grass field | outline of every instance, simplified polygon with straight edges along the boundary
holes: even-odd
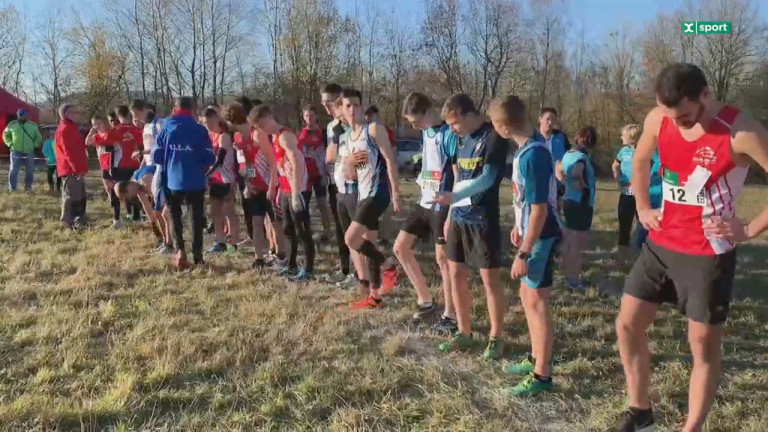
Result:
[[[166,257],[152,256],[153,236],[147,228],[109,229],[110,212],[97,177],[89,177],[89,215],[98,221],[95,229],[81,233],[60,230],[58,222],[59,200],[44,193],[40,174],[35,195],[0,193],[0,431],[86,430],[145,431],[368,430],[533,431],[600,431],[610,429],[625,405],[624,382],[613,328],[619,303],[618,295],[627,271],[613,260],[616,226],[614,212],[617,195],[608,184],[600,184],[596,229],[589,255],[589,275],[596,284],[585,296],[558,289],[553,300],[556,323],[555,394],[520,400],[507,394],[512,382],[502,371],[503,362],[486,362],[480,356],[485,341],[479,340],[477,352],[443,355],[436,348],[442,338],[407,325],[416,298],[407,283],[397,289],[382,311],[352,313],[335,305],[349,299],[352,294],[320,284],[292,286],[267,274],[256,276],[247,271],[251,259],[209,258],[207,267],[183,273],[172,270]],[[732,317],[724,344],[725,370],[708,431],[768,431],[768,292],[768,245],[759,241],[741,248]],[[657,430],[679,430],[684,420],[690,364],[683,318],[671,308],[662,309],[652,329]],[[504,284],[512,301],[506,317],[507,361],[527,352],[527,333],[517,294],[518,285],[504,271]],[[739,216],[754,216],[768,199],[768,190],[748,188],[741,198]],[[475,331],[484,338],[488,325],[479,277],[475,275]],[[438,281],[430,247],[423,245],[423,266],[436,289]],[[318,266],[326,272],[334,262],[331,245],[321,245]],[[508,194],[503,201],[506,218],[510,214]],[[413,183],[403,187],[413,195]]]

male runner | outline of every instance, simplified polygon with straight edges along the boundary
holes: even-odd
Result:
[[[145,125],[143,131],[143,150],[144,158],[142,162],[142,166],[134,175],[134,179],[137,179],[144,188],[151,193],[154,211],[158,213],[158,218],[160,225],[164,230],[163,234],[164,242],[158,246],[155,252],[161,254],[168,254],[173,252],[172,236],[170,231],[172,224],[169,207],[166,205],[164,192],[161,186],[163,173],[161,168],[157,165],[153,164],[151,152],[157,147],[156,139],[163,126],[163,119],[158,117],[155,113],[155,107],[151,104],[146,104],[147,113],[145,119]]]
[[[453,331],[457,330],[446,248],[447,243],[443,233],[443,229],[449,210],[448,206],[434,203],[437,192],[451,191],[454,176],[452,162],[455,158],[458,138],[442,120],[428,97],[420,93],[411,93],[405,98],[402,115],[414,128],[421,129],[423,137],[422,170],[418,180],[421,191],[420,199],[403,225],[394,243],[394,252],[416,290],[418,304],[412,322],[417,323],[436,309],[434,301],[413,250],[414,245],[417,239],[431,236],[435,244],[435,254],[442,282],[445,306],[442,316],[436,328],[445,331]]]
[[[381,123],[379,120],[379,109],[377,105],[371,105],[365,110],[366,120],[370,123]],[[396,155],[397,151],[396,136],[394,131],[390,128],[386,126],[387,135],[393,148],[393,151]]]
[[[355,170],[354,176],[358,182],[359,201],[353,220],[345,235],[345,240],[350,249],[357,251],[367,258],[370,281],[361,281],[363,285],[368,282],[370,286],[369,295],[360,301],[349,303],[352,308],[372,309],[383,306],[380,289],[391,290],[394,286],[397,275],[396,267],[386,262],[385,257],[376,245],[380,219],[390,204],[390,197],[396,212],[401,211],[397,167],[385,128],[377,123],[367,123],[361,106],[362,96],[359,91],[352,89],[344,89],[342,93],[344,111],[351,123],[351,127],[347,134],[347,144],[351,153],[346,162],[353,165]],[[382,284],[382,270],[385,280]]]
[[[133,125],[143,130],[145,125],[146,125],[148,112],[148,104],[143,100],[139,99],[135,99],[131,101],[129,108],[131,113]]]
[[[150,196],[151,191],[146,187],[141,184],[140,180],[134,178],[130,181],[121,181],[116,183],[114,189],[117,196],[120,200],[129,201],[136,199],[141,203],[152,227],[154,233],[160,244],[168,245],[172,244],[172,239],[163,219],[162,215],[162,211],[156,211]]]
[[[247,207],[246,217],[250,217],[255,249],[255,258],[252,268],[258,270],[265,267],[265,259],[267,251],[267,242],[265,236],[265,216],[269,214],[274,223],[282,230],[281,222],[275,220],[271,203],[274,199],[277,191],[277,171],[273,149],[266,134],[251,126],[244,119],[244,113],[241,105],[233,104],[228,106],[226,116],[231,127],[235,132],[235,146],[239,165],[240,175],[244,180],[243,200]],[[255,107],[246,120],[255,125],[258,112]]]
[[[768,172],[768,131],[757,121],[735,108],[715,100],[701,69],[693,64],[677,63],[666,67],[658,75],[655,88],[657,106],[647,115],[634,157],[632,186],[635,193],[640,223],[652,232],[626,282],[617,324],[619,346],[627,382],[630,406],[619,427],[622,432],[654,430],[649,393],[650,379],[650,356],[647,331],[661,302],[674,302],[688,318],[688,337],[693,359],[688,405],[688,417],[683,432],[698,432],[702,430],[716,392],[721,371],[723,325],[727,318],[736,263],[736,244],[755,238],[768,228],[768,208],[749,223],[742,223],[736,216],[737,197],[742,188],[750,161],[754,161]],[[653,153],[658,146],[663,174],[663,206],[661,210],[651,210],[649,199],[649,174]]]
[[[567,151],[572,149],[566,134],[554,127],[557,122],[558,114],[557,109],[550,107],[545,107],[540,110],[539,119],[539,126],[535,133],[534,137],[538,140],[544,142],[552,155],[554,165],[560,162]],[[557,182],[558,201],[565,194],[565,189],[563,183]]]
[[[306,282],[313,278],[315,251],[315,245],[312,237],[310,216],[308,208],[311,197],[311,191],[304,157],[298,147],[298,141],[296,135],[278,123],[268,106],[262,105],[257,108],[255,118],[258,128],[267,134],[272,135],[275,146],[275,158],[280,176],[278,180],[280,187],[281,206],[284,211],[283,218],[285,219],[284,232],[290,241],[290,256],[288,268],[281,272],[294,282]],[[305,255],[305,266],[301,271],[297,271],[298,240],[302,242]]]
[[[209,169],[207,174],[209,183],[210,207],[210,214],[214,227],[216,244],[206,252],[216,254],[225,252],[236,253],[239,239],[239,220],[235,210],[235,198],[236,194],[235,179],[235,153],[232,142],[232,136],[228,127],[219,116],[219,108],[209,107],[204,110],[205,127],[208,129],[216,159],[216,163]],[[229,235],[225,235],[225,222],[228,227]]]
[[[517,96],[510,95],[492,100],[489,113],[496,131],[503,137],[513,140],[519,146],[514,156],[512,176],[516,225],[511,232],[511,243],[519,249],[513,260],[511,275],[512,279],[521,279],[520,297],[528,325],[531,342],[531,354],[521,362],[508,365],[504,370],[513,375],[527,376],[511,390],[513,395],[523,395],[553,390],[550,366],[554,333],[554,325],[549,311],[548,300],[552,290],[555,247],[562,235],[557,210],[557,190],[551,154],[543,141],[533,138],[533,129],[528,120],[525,105]]]
[[[467,94],[456,94],[448,99],[443,106],[442,115],[455,133],[461,137],[454,164],[458,166],[458,175],[452,193],[444,192],[435,199],[441,205],[451,204],[452,208],[446,226],[447,252],[454,306],[456,310],[458,331],[452,340],[440,345],[442,352],[469,348],[471,344],[471,318],[472,296],[469,288],[467,264],[471,263],[479,268],[486,294],[491,325],[489,342],[483,356],[488,359],[499,359],[503,351],[503,317],[506,310],[506,300],[499,276],[501,264],[501,238],[499,204],[499,190],[511,144],[495,132],[493,126],[476,108],[473,100]]]
[[[316,204],[321,216],[323,229],[323,233],[320,237],[321,242],[330,240],[330,217],[328,201],[328,174],[326,170],[325,158],[326,152],[326,138],[317,121],[317,115],[315,107],[310,104],[304,107],[302,111],[303,117],[305,124],[298,136],[299,147],[304,155],[309,177],[316,199]]]
[[[112,177],[115,182],[122,181],[130,181],[135,171],[139,169],[142,160],[143,130],[133,125],[130,109],[124,105],[119,105],[116,110],[117,116],[120,124],[109,131],[105,140],[107,145],[112,145],[112,153],[111,157],[112,167]],[[132,221],[137,222],[141,220],[140,209],[140,204],[134,200],[126,203],[127,208],[132,212]]]
[[[114,192],[114,181],[112,177],[111,161],[112,159],[112,146],[106,143],[106,138],[111,127],[105,118],[97,115],[91,119],[92,126],[85,140],[85,144],[96,148],[97,154],[102,175],[102,182],[113,209],[113,228],[118,229],[122,228],[122,223],[120,219],[120,201],[116,196]]]
[[[332,83],[325,85],[321,90],[321,102],[326,111],[333,119],[326,127],[326,141],[328,145],[325,158],[329,175],[328,196],[336,233],[336,238],[340,260],[340,273],[330,275],[329,281],[335,282],[341,286],[346,286],[357,283],[357,279],[350,272],[350,256],[357,253],[350,250],[345,241],[345,233],[351,221],[351,215],[346,223],[342,223],[340,214],[342,207],[348,209],[350,214],[354,214],[358,197],[357,192],[357,181],[350,182],[350,188],[354,185],[354,189],[350,189],[349,193],[345,192],[347,185],[343,173],[341,160],[337,160],[338,152],[342,147],[338,140],[345,131],[349,123],[343,120],[343,112],[341,94],[342,90],[339,85]],[[345,194],[346,203],[342,204],[338,194]],[[358,273],[363,268],[356,265]],[[338,178],[342,179],[341,184],[337,183]],[[339,168],[338,173],[334,168]]]

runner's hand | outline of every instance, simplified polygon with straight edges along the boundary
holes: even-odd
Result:
[[[513,229],[510,234],[511,242],[514,247],[519,247],[521,242],[521,236],[519,231],[517,228],[513,228]]]
[[[395,212],[400,212],[402,209],[402,204],[398,193],[393,193],[392,198],[392,200],[393,208]]]
[[[142,157],[142,153],[138,151],[134,151],[132,155],[132,158],[135,159],[139,161],[141,161]]]
[[[661,210],[657,209],[638,210],[638,218],[643,227],[650,231],[650,230],[659,231],[661,228],[660,222],[661,220],[662,214]]]
[[[443,206],[447,206],[451,204],[452,200],[452,193],[450,192],[441,192],[436,194],[434,200],[431,204],[439,204]]]
[[[270,203],[274,203],[276,201],[278,192],[277,188],[270,188],[268,192],[268,197],[267,197]]]
[[[354,162],[355,166],[356,165],[364,164],[368,162],[368,151],[366,150],[358,150],[352,153],[352,158]]]
[[[706,236],[717,238],[724,238],[732,241],[736,243],[740,243],[748,241],[750,237],[748,232],[748,228],[739,218],[735,217],[730,219],[713,218],[706,222],[703,227]]]
[[[511,273],[511,279],[519,279],[527,276],[528,272],[528,259],[522,259],[516,256],[513,262]]]

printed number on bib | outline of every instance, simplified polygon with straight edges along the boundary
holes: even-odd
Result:
[[[705,204],[705,198],[703,193],[696,194],[692,194],[683,187],[666,184],[664,184],[663,195],[664,200],[672,203],[684,205],[699,206],[703,207]]]
[[[442,173],[438,171],[425,171],[422,176],[422,188],[426,191],[430,191],[435,192],[439,191],[440,182],[441,182]]]
[[[245,171],[245,177],[250,179],[256,177],[256,172],[255,168],[251,167],[247,167]]]
[[[621,194],[629,196],[634,196],[634,190],[630,187],[622,187],[621,190]]]
[[[246,163],[246,160],[244,152],[242,150],[238,150],[236,154],[237,161],[239,164],[243,164]]]

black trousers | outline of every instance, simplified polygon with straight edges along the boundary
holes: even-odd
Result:
[[[333,184],[328,185],[329,198],[329,202],[335,226],[337,243],[339,254],[342,273],[347,276],[350,272],[350,251],[345,240],[345,230],[342,225],[339,216],[337,196],[338,192],[337,186]]]
[[[135,171],[135,170],[128,168],[113,168],[112,172],[112,176],[115,182],[126,181],[130,182]],[[141,221],[141,207],[137,198],[125,201],[126,211],[132,215],[132,221]],[[111,204],[113,211],[113,217],[116,221],[120,219],[120,201],[117,197],[113,189],[109,191]]]
[[[56,177],[56,190],[60,192],[62,185],[62,180],[57,174],[57,165],[48,165],[47,168],[47,181],[50,189],[53,190],[54,186],[54,177]]]
[[[312,236],[310,215],[309,212],[309,205],[311,198],[311,192],[308,191],[301,194],[304,201],[304,209],[299,211],[293,208],[290,194],[281,194],[280,198],[283,211],[284,227],[284,232],[290,243],[290,250],[289,267],[296,269],[297,265],[298,245],[300,241],[303,245],[306,261],[305,269],[308,273],[313,271],[315,252],[315,246]]]
[[[185,248],[183,233],[183,222],[182,205],[186,202],[189,206],[191,212],[193,232],[193,240],[192,245],[194,261],[202,261],[203,236],[204,224],[204,207],[205,190],[201,191],[167,191],[173,228],[174,247],[178,250],[184,250]]]
[[[246,198],[244,194],[246,189],[245,181],[242,176],[238,175],[237,178],[238,187],[240,192],[241,204],[243,210],[245,222],[247,228],[247,232],[250,239],[253,240],[253,224],[251,211],[251,207],[250,198]]]
[[[634,195],[627,195],[621,194],[618,204],[619,237],[618,246],[630,246],[630,240],[633,223],[636,217],[636,203]]]

